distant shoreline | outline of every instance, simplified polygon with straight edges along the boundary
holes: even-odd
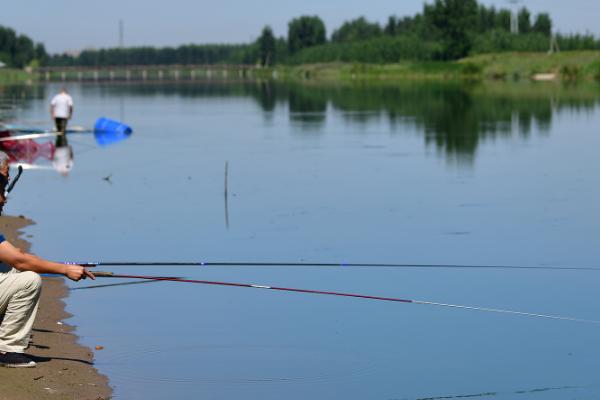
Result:
[[[36,78],[29,73],[22,70],[10,68],[0,68],[0,85],[26,83],[32,80]]]
[[[282,81],[366,81],[410,81],[449,80],[518,81],[522,80],[545,81],[600,81],[600,51],[570,51],[551,54],[543,53],[522,53],[518,52],[485,54],[468,57],[457,61],[407,61],[391,64],[373,64],[340,62],[332,63],[292,65],[278,65],[271,67],[263,67],[248,65],[204,65],[200,66],[178,65],[118,66],[84,67],[69,67],[55,69],[50,72],[28,72],[11,69],[0,69],[0,84],[21,83],[28,81],[97,81],[101,82],[114,81],[133,81],[164,82],[265,80]]]
[[[600,81],[600,51],[571,51],[551,54],[543,53],[499,53],[478,55],[465,58],[458,61],[434,62],[409,61],[393,64],[334,63],[291,66],[278,66],[271,68],[279,77],[294,80],[308,80],[359,81],[450,80],[520,81]]]

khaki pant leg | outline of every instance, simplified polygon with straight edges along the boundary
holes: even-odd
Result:
[[[36,316],[41,290],[41,279],[39,275],[30,271],[7,274],[0,284],[0,315],[2,315],[2,321],[0,324],[0,351],[22,353],[27,347],[29,343],[30,333]]]

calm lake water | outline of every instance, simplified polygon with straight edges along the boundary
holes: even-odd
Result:
[[[599,86],[406,84],[398,86],[331,86],[212,82],[191,84],[68,85],[75,101],[74,125],[91,126],[100,115],[127,122],[135,131],[129,139],[102,148],[91,135],[71,136],[75,165],[67,177],[50,168],[26,171],[4,212],[28,216],[38,223],[28,228],[35,252],[50,259],[80,261],[289,261],[550,266],[600,266],[600,186],[598,182],[600,137],[600,90]],[[222,399],[441,399],[471,397],[510,399],[597,399],[600,395],[600,325],[454,309],[323,296],[165,282],[72,291],[67,303],[84,345],[106,347],[96,353],[96,367],[110,378],[117,399],[207,398]],[[600,319],[599,271],[241,267],[171,268],[113,268],[115,272],[182,276],[199,279],[328,290]],[[49,125],[48,104],[59,84],[6,88],[1,93],[4,119]],[[224,201],[224,163],[229,162],[228,203]],[[73,288],[118,281],[102,280],[69,285]],[[51,162],[40,157],[35,164],[50,167]]]

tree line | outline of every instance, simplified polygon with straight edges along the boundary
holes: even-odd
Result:
[[[48,56],[43,43],[35,43],[32,39],[27,36],[22,34],[18,35],[13,29],[6,27],[0,25],[0,61],[9,67],[22,68],[30,65],[34,66],[46,63]]]
[[[238,45],[192,45],[183,45],[175,48],[171,47],[159,48],[150,47],[114,48],[94,50],[84,50],[76,56],[65,54],[54,55],[49,59],[48,66],[98,66],[121,65],[168,65],[211,64],[255,64],[255,56],[252,46],[242,44]]]
[[[548,13],[533,14],[524,6],[517,14],[519,34],[511,34],[511,10],[482,5],[476,0],[434,0],[423,5],[422,11],[412,16],[390,16],[385,24],[369,21],[363,17],[345,22],[328,36],[325,24],[318,16],[302,16],[291,20],[288,24],[287,37],[276,37],[269,25],[264,27],[258,39],[252,43],[240,44],[187,45],[161,48],[149,47],[111,48],[95,50],[84,50],[79,55],[58,54],[48,57],[42,45],[38,44],[32,51],[33,42],[22,35],[12,41],[21,42],[18,52],[14,43],[5,57],[14,66],[23,66],[35,59],[42,64],[53,66],[163,65],[178,64],[258,64],[263,65],[337,62],[395,63],[404,60],[455,60],[473,54],[510,51],[548,51],[553,31],[553,21]],[[590,34],[563,35],[557,34],[555,38],[560,50],[583,50],[600,49],[600,41]],[[0,36],[0,61],[5,47]]]
[[[318,17],[302,17],[291,22],[288,31],[288,53],[271,55],[262,50],[260,61],[280,58],[291,64],[343,61],[350,62],[394,63],[404,60],[455,60],[473,54],[512,51],[548,51],[553,33],[553,23],[549,13],[541,13],[533,16],[527,8],[521,8],[517,15],[519,34],[511,34],[511,11],[507,9],[498,9],[480,4],[475,0],[436,0],[432,3],[425,4],[421,13],[404,17],[390,16],[384,25],[369,21],[362,17],[346,22],[332,33],[329,41],[321,34],[323,23]],[[566,35],[556,34],[555,38],[559,48],[565,50],[600,49],[600,41],[592,35]],[[270,33],[266,27],[258,41],[267,39]],[[314,39],[302,41],[311,35],[319,38],[318,45],[313,45]],[[302,43],[291,46],[292,41]]]

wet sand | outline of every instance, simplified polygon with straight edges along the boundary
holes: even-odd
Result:
[[[41,302],[33,332],[33,339],[26,353],[34,357],[38,364],[36,368],[18,369],[0,368],[0,400],[66,399],[91,400],[109,399],[112,392],[107,378],[99,374],[93,365],[93,353],[91,349],[82,346],[77,343],[78,338],[75,333],[75,327],[60,322],[71,316],[65,310],[64,298],[68,296],[68,290],[62,278],[44,278]],[[34,222],[22,217],[2,216],[0,220],[0,230],[10,242],[18,247],[28,251],[30,246],[20,230]]]

